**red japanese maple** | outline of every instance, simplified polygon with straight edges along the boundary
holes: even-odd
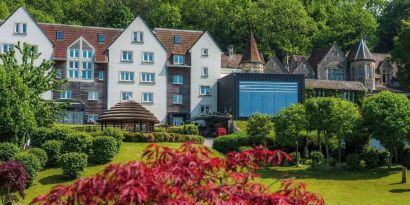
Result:
[[[291,181],[283,181],[281,189],[274,193],[269,193],[266,187],[253,181],[258,169],[262,165],[275,166],[281,163],[283,157],[291,160],[289,155],[281,151],[271,151],[262,146],[246,151],[229,153],[226,159],[211,156],[211,151],[205,147],[186,143],[177,149],[173,149],[152,144],[147,147],[143,154],[145,161],[132,161],[125,164],[111,164],[101,173],[93,177],[80,179],[73,184],[68,186],[59,185],[53,188],[49,194],[40,196],[33,200],[31,204],[159,204],[276,204],[284,205],[288,204],[299,205],[324,204],[323,200],[319,195],[305,191],[305,185]]]

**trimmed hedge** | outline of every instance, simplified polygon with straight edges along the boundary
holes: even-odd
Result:
[[[94,138],[92,142],[92,146],[93,154],[92,161],[96,163],[101,164],[112,161],[112,160],[119,150],[117,147],[118,141],[117,143],[116,139],[110,136],[99,136],[95,138]]]
[[[87,160],[88,156],[86,154],[82,153],[74,152],[70,152],[72,153],[68,153],[61,155],[60,160],[59,162],[61,167],[63,170],[63,174],[66,178],[73,179],[79,177],[84,170],[87,165]]]
[[[74,132],[69,135],[65,140],[62,147],[62,152],[65,153],[74,152],[78,152],[87,154],[90,153],[92,142],[92,138],[90,134],[89,133],[81,132]]]
[[[18,147],[14,144],[6,142],[2,143],[0,143],[0,162],[3,161],[7,161],[11,160],[16,157],[16,156],[19,152],[20,151]]]
[[[193,124],[184,124],[186,125],[176,126],[175,126],[168,128],[168,132],[171,133],[185,134],[190,135],[197,135],[199,134],[199,130],[197,125]]]
[[[240,134],[232,134],[224,136],[219,136],[221,137],[216,138],[213,144],[213,149],[225,154],[229,152],[235,151],[239,151],[239,147],[249,146],[251,145],[249,137],[242,133],[238,133]]]
[[[116,146],[118,152],[123,141],[124,137],[123,131],[120,129],[110,128],[108,128],[102,131],[100,136],[109,136],[115,139],[117,143]]]
[[[30,136],[30,138],[31,146],[35,147],[39,147],[47,141],[50,140],[59,140],[64,141],[70,134],[74,132],[73,130],[67,127],[61,126],[57,126],[50,128],[42,127],[34,129]]]
[[[41,169],[41,165],[40,162],[35,155],[27,152],[22,152],[18,154],[17,154],[14,160],[20,162],[25,168],[30,177],[30,178],[27,182],[27,186],[29,186],[33,184],[34,180]]]
[[[190,141],[198,143],[203,144],[204,140],[205,139],[201,136],[197,135],[185,135],[174,133],[159,132],[147,133],[138,133],[140,132],[135,133],[127,132],[128,133],[124,133],[124,141],[127,142],[185,142]]]
[[[28,153],[33,154],[39,161],[42,169],[43,168],[44,168],[47,163],[48,159],[47,153],[42,149],[40,148],[32,148],[28,150]]]
[[[47,154],[48,158],[48,163],[47,161],[48,166],[53,166],[57,165],[59,159],[61,154],[62,145],[63,143],[62,141],[54,140],[48,140],[50,141],[46,141],[41,147]]]

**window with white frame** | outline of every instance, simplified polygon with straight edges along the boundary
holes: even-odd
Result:
[[[182,40],[181,36],[177,35],[175,36],[174,37],[174,43],[177,44],[181,44]]]
[[[133,52],[131,51],[122,51],[121,57],[121,61],[128,62],[132,62],[133,60]]]
[[[98,115],[94,114],[89,114],[87,118],[87,123],[88,123],[92,124],[97,123],[98,117]]]
[[[69,49],[69,57],[72,58],[79,58],[79,56],[80,50],[78,49]]]
[[[138,32],[133,32],[132,39],[133,42],[142,43],[143,43],[143,32],[137,31]]]
[[[201,51],[201,55],[204,56],[208,56],[209,55],[208,50],[208,48],[202,48]]]
[[[151,73],[143,72],[141,74],[141,82],[146,83],[154,83],[155,81],[155,73]]]
[[[27,24],[25,23],[15,23],[14,29],[14,33],[17,34],[27,34]]]
[[[134,72],[129,72],[124,71],[120,72],[120,81],[134,81]]]
[[[173,95],[173,104],[182,104],[183,102],[183,96],[181,95]]]
[[[204,77],[208,77],[208,67],[202,67],[201,76]]]
[[[142,102],[145,103],[153,103],[153,93],[145,92],[143,93],[142,94]]]
[[[176,65],[184,65],[184,55],[173,55],[173,64]]]
[[[183,75],[174,75],[173,78],[173,84],[178,84],[176,85],[180,84],[183,84]]]
[[[62,73],[61,69],[56,69],[56,78],[60,79],[62,75]]]
[[[143,57],[142,61],[146,63],[152,63],[154,60],[154,53],[152,52],[143,52]]]
[[[91,80],[92,78],[92,73],[93,69],[92,68],[92,63],[90,62],[83,62],[82,65],[82,79],[87,80]]]
[[[121,101],[125,101],[132,100],[132,94],[133,96],[132,92],[121,92]]]
[[[98,79],[101,81],[105,80],[104,79],[104,72],[103,71],[99,71],[98,74]]]
[[[14,49],[14,44],[2,44],[0,52],[1,51],[3,53],[5,53],[10,51]]]
[[[79,62],[77,61],[69,61],[69,78],[72,79],[78,79],[79,77]]]
[[[99,92],[97,91],[88,91],[88,100],[97,101],[98,101],[99,97]]]
[[[204,96],[208,96],[212,94],[211,93],[210,86],[200,86],[200,95]]]
[[[200,108],[201,113],[206,113],[206,114],[210,112],[211,110],[211,106],[209,105],[201,105]]]
[[[84,50],[82,52],[83,54],[83,58],[86,59],[92,59],[94,54],[93,55],[93,51],[91,50]]]
[[[72,94],[71,90],[62,90],[60,93],[60,99],[70,99],[72,98]]]

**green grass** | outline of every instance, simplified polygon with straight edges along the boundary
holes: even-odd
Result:
[[[28,188],[25,192],[26,196],[25,199],[21,200],[21,204],[29,204],[33,198],[39,195],[48,193],[51,189],[53,187],[58,184],[67,184],[71,183],[76,180],[68,180],[63,177],[61,168],[54,168],[50,169],[47,169],[39,173],[35,180],[34,185]],[[140,159],[142,153],[145,148],[149,143],[123,143],[120,151],[118,155],[117,154],[111,163],[127,162],[133,160]],[[82,177],[92,176],[103,170],[106,165],[89,165],[85,170],[82,175]],[[179,147],[180,143],[157,143],[163,145],[174,148]]]
[[[267,185],[277,182],[277,178],[289,178],[294,177],[299,181],[304,182],[307,186],[308,190],[320,194],[325,200],[326,204],[331,205],[382,205],[401,205],[410,204],[410,184],[401,184],[401,167],[396,167],[389,171],[386,167],[373,170],[364,170],[353,172],[354,171],[336,170],[327,171],[325,170],[310,170],[303,168],[279,167],[277,168],[269,168],[265,169],[260,172],[261,178],[257,180]],[[272,187],[272,191],[277,190],[279,183],[275,183]]]
[[[241,132],[246,133],[247,131],[247,121],[236,121],[234,122],[237,127],[238,128],[239,128]]]

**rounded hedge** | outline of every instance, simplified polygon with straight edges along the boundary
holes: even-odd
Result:
[[[125,134],[124,132],[124,141],[127,142],[185,142],[189,141],[198,143],[203,144],[204,140],[205,139],[201,136],[197,135],[186,135],[175,133],[158,132],[148,133],[141,133],[137,132],[137,133],[126,132]]]
[[[117,142],[115,138],[108,136],[98,136],[93,139],[92,144],[92,148],[93,154],[92,161],[99,164],[110,162],[114,157],[117,153],[118,149],[117,148]]]
[[[61,126],[56,126],[58,127],[47,128],[45,127],[35,128],[32,132],[30,136],[30,145],[34,147],[41,147],[42,144],[49,140],[59,140],[63,141],[68,137],[70,133],[75,132],[67,127]]]
[[[7,161],[11,160],[19,153],[20,149],[14,144],[6,142],[2,143],[0,143],[0,162],[3,161]]]
[[[360,167],[361,169],[361,159],[359,154],[355,153],[347,155],[346,160],[346,162],[348,169],[355,170],[359,169]]]
[[[28,186],[32,185],[34,180],[41,169],[41,165],[40,162],[35,155],[27,152],[22,152],[18,154],[17,154],[14,160],[20,162],[25,168],[30,177],[30,178],[27,182],[27,186]]]
[[[42,149],[40,148],[32,148],[28,150],[28,153],[33,154],[39,161],[42,168],[44,168],[47,163],[48,159],[47,153]]]
[[[197,125],[193,124],[184,124],[186,125],[176,126],[175,126],[168,128],[168,132],[171,133],[185,134],[192,135],[197,135],[199,134],[199,130]]]
[[[124,135],[122,130],[113,128],[108,128],[104,130],[103,130],[101,134],[103,136],[108,136],[112,137],[116,140],[117,144],[116,147],[118,152],[119,150],[124,138]]]
[[[63,143],[62,150],[63,153],[76,152],[84,153],[86,154],[90,153],[92,142],[92,138],[90,134],[83,132],[76,132],[72,133],[67,137]]]
[[[374,168],[378,167],[379,161],[379,159],[378,152],[372,149],[371,149],[363,152],[362,156],[363,160],[365,163],[366,168]]]
[[[79,177],[84,170],[87,165],[87,160],[88,156],[86,154],[82,153],[75,152],[72,152],[61,155],[59,162],[60,165],[63,170],[63,174],[66,178],[73,179]]]
[[[47,164],[50,166],[56,166],[60,157],[61,153],[62,145],[63,144],[61,141],[57,140],[48,140],[50,141],[46,141],[41,147],[47,154],[48,158],[48,160]]]
[[[245,146],[249,146],[251,145],[249,137],[243,134],[232,134],[230,135],[223,136],[215,138],[213,145],[213,149],[225,154],[229,152],[235,151],[239,151],[239,148]]]

